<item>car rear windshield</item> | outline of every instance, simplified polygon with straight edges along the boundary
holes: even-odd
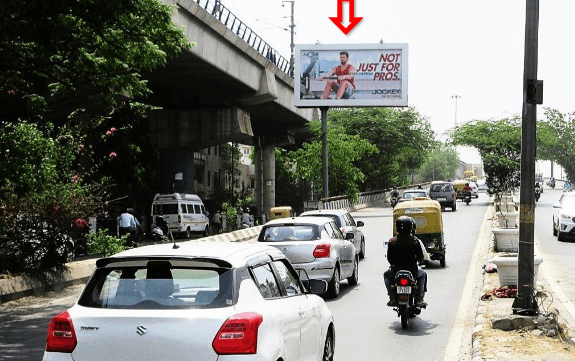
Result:
[[[168,262],[148,262],[143,265],[134,265],[124,264],[120,266],[109,266],[97,269],[84,291],[79,301],[80,305],[93,308],[148,309],[198,308],[205,308],[224,307],[232,304],[232,298],[231,285],[232,281],[231,270],[219,268],[188,268],[177,266],[173,266]]]
[[[310,241],[319,239],[320,235],[316,226],[310,225],[281,225],[277,226],[269,226],[264,228],[260,237],[259,241],[268,242],[297,241]]]
[[[420,197],[426,197],[426,193],[424,192],[413,192],[407,193],[408,192],[404,193],[403,197],[407,199],[415,198]]]
[[[430,190],[432,192],[441,192],[446,191],[446,189],[448,185],[446,184],[433,184],[435,185],[431,185]]]
[[[300,215],[300,217],[310,216],[308,217],[327,217],[331,219],[341,228],[342,226],[341,221],[339,216],[330,214],[320,213],[318,214],[316,214]]]

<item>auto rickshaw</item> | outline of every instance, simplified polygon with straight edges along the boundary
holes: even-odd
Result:
[[[468,204],[471,200],[471,191],[464,191],[465,184],[469,182],[465,180],[456,180],[453,182],[456,193],[456,199],[460,199]]]
[[[287,218],[295,216],[293,210],[291,206],[280,206],[278,207],[272,207],[270,210],[270,215],[269,220],[271,220],[281,218]]]
[[[414,218],[416,225],[416,235],[423,243],[432,260],[439,260],[441,268],[446,266],[446,246],[444,240],[441,206],[436,200],[414,200],[400,203],[393,209],[393,235],[397,237],[397,231],[395,225],[396,220],[401,216],[408,216]]]

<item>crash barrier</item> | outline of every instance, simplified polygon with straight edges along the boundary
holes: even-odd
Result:
[[[349,211],[353,211],[384,203],[389,203],[390,193],[393,189],[385,189],[376,191],[366,192],[359,193],[357,202],[352,202],[347,195],[325,198],[321,199],[318,203],[318,209],[345,209]],[[398,190],[403,190],[414,189],[420,186],[424,189],[428,189],[431,183],[421,183],[405,187],[398,187]]]

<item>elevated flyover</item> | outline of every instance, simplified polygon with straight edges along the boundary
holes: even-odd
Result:
[[[160,151],[163,177],[171,189],[175,173],[182,173],[184,180],[193,180],[196,172],[194,165],[194,152],[228,142],[236,142],[255,146],[255,204],[260,212],[267,213],[275,204],[275,146],[291,146],[307,135],[305,131],[307,122],[320,119],[318,109],[299,109],[294,107],[293,96],[294,80],[290,75],[289,62],[219,2],[214,0],[160,0],[175,7],[172,21],[183,28],[188,40],[197,44],[161,68],[146,76],[152,91],[151,102],[163,108],[152,115],[151,130],[152,141]],[[185,181],[176,183],[174,191],[193,193],[193,181]]]
[[[147,76],[153,94],[152,101],[163,108],[155,129],[156,141],[161,148],[172,148],[189,147],[200,149],[232,141],[253,145],[262,144],[285,144],[314,117],[315,112],[311,109],[296,109],[293,104],[294,79],[289,75],[289,62],[222,5],[213,0],[161,0],[165,3],[174,5],[176,9],[173,19],[174,24],[184,27],[187,39],[198,44],[189,50],[184,51],[179,58],[169,62],[165,68],[156,70]]]

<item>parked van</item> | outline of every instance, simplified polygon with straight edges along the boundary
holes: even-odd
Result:
[[[209,225],[209,219],[206,210],[202,201],[196,194],[174,193],[172,194],[156,194],[153,201],[151,213],[152,221],[156,224],[156,216],[161,215],[167,223],[169,231],[176,235],[180,235],[190,239],[192,232],[201,232],[208,237]]]

